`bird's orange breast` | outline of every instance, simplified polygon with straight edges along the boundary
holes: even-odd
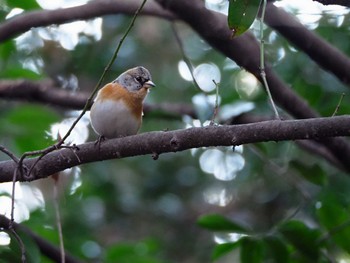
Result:
[[[136,118],[141,119],[142,115],[143,107],[142,105],[143,101],[147,94],[147,90],[144,88],[140,89],[139,91],[133,92],[128,91],[128,90],[117,83],[110,83],[106,85],[99,91],[97,98],[97,99],[102,101],[105,100],[113,100],[117,101],[122,100]]]

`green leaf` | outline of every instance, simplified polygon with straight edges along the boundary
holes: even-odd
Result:
[[[220,244],[215,247],[212,255],[212,259],[215,260],[216,260],[232,251],[237,248],[240,244],[240,241],[236,241],[238,242],[226,243]]]
[[[286,239],[293,245],[295,249],[299,251],[305,258],[311,262],[316,262],[319,257],[320,250],[321,248],[319,243],[319,239],[321,235],[319,231],[310,228],[306,226],[303,222],[297,221],[289,221],[284,224],[280,226],[279,230]]]
[[[317,214],[321,224],[326,227],[327,230],[331,232],[328,238],[332,240],[339,246],[349,253],[350,253],[350,246],[349,248],[350,240],[350,221],[349,217],[350,213],[340,203],[336,198],[329,196],[324,200],[322,200],[321,207],[317,210]]]
[[[21,232],[20,235],[20,237],[24,245],[26,252],[26,258],[28,263],[31,263],[40,262],[40,258],[41,254],[39,249],[37,245],[31,237],[23,232]]]
[[[2,62],[2,63],[6,63],[6,62],[12,54],[16,51],[16,47],[14,42],[13,40],[9,40],[4,42],[0,45],[0,55]]]
[[[290,165],[296,169],[300,174],[302,176],[307,180],[312,183],[317,185],[322,186],[326,185],[327,181],[327,176],[323,169],[317,164],[311,165],[309,166],[304,164],[300,161],[295,160],[290,162]]]
[[[25,233],[20,231],[20,232],[16,231],[23,244],[25,250],[25,254],[26,262],[31,263],[40,262],[40,253],[39,249],[37,245],[31,237]],[[21,262],[21,258],[22,254],[21,248],[19,242],[14,238],[12,234],[10,234],[11,238],[11,243],[10,241],[9,250],[3,256],[0,252],[1,257],[10,258],[12,258],[12,260],[6,262]],[[17,257],[17,259],[14,258]]]
[[[214,231],[225,231],[239,233],[246,233],[249,231],[248,230],[239,224],[228,219],[220,215],[216,214],[212,214],[208,215],[205,215],[199,218],[197,222],[198,225],[204,228]]]
[[[273,262],[280,263],[278,262],[282,262],[286,263],[289,262],[289,254],[288,249],[285,243],[280,238],[273,236],[269,236],[271,237],[266,237],[264,240],[265,248],[266,246],[268,253],[269,251],[270,258],[272,258]]]
[[[35,80],[39,80],[43,78],[44,77],[35,72],[28,69],[20,68],[19,64],[17,68],[11,68],[4,70],[0,72],[0,77],[2,78],[15,79],[19,78],[26,79]]]
[[[0,263],[16,262],[20,262],[21,258],[20,257],[20,250],[12,243],[16,242],[14,238],[11,238],[11,242],[9,246],[0,246]]]
[[[259,9],[260,4],[260,0],[229,0],[228,23],[229,28],[233,31],[232,37],[238,36],[242,34],[250,28],[256,17]]]
[[[23,105],[10,111],[5,114],[5,120],[1,121],[0,119],[0,132],[12,139],[15,143],[20,153],[27,151],[38,150],[47,147],[51,142],[47,137],[46,133],[49,129],[51,124],[59,120],[58,115],[53,111],[48,108],[43,106],[29,105]]]
[[[263,262],[263,245],[261,241],[260,240],[249,237],[245,237],[241,239],[241,243],[240,258],[242,263],[256,263]]]
[[[130,262],[137,263],[162,263],[157,257],[158,253],[158,246],[155,247],[154,241],[146,240],[145,242],[127,243],[129,242],[115,244],[107,249],[105,255],[103,262],[109,263],[110,262],[126,263]]]
[[[7,0],[6,2],[8,7],[15,8],[20,8],[26,10],[36,9],[40,9],[40,7],[36,1],[37,0]]]

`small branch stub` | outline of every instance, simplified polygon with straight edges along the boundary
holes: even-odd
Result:
[[[175,151],[177,151],[179,148],[179,142],[177,138],[175,137],[173,137],[170,141],[171,148]]]
[[[155,152],[153,152],[152,155],[152,159],[154,160],[158,160],[159,158],[159,154]]]

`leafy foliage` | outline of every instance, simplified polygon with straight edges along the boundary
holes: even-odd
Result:
[[[52,140],[48,139],[48,135],[46,133],[49,129],[51,124],[59,120],[57,113],[45,107],[34,105],[23,105],[13,109],[12,111],[8,111],[4,117],[0,130],[6,136],[13,137],[18,153],[24,153],[24,152],[42,149],[48,146],[52,143]]]
[[[11,8],[20,8],[24,10],[39,9],[40,7],[36,1],[34,0],[28,0],[24,1],[18,0],[5,0],[6,5]]]
[[[199,218],[198,223],[200,226],[208,229],[214,231],[228,231],[240,233],[247,233],[247,230],[242,226],[232,221],[227,219],[220,215],[214,214],[210,215],[206,215]]]
[[[233,33],[232,35],[233,37],[238,36],[242,34],[248,30],[253,23],[257,15],[259,8],[261,0],[230,0],[229,3],[228,20],[228,24]]]

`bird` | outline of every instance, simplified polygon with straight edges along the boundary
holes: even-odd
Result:
[[[90,122],[93,129],[99,136],[98,142],[102,140],[128,136],[137,134],[142,124],[143,108],[143,103],[148,93],[150,88],[155,87],[150,73],[144,66],[137,66],[126,71],[119,76],[112,82],[107,84],[99,90],[91,108],[90,113]]]

